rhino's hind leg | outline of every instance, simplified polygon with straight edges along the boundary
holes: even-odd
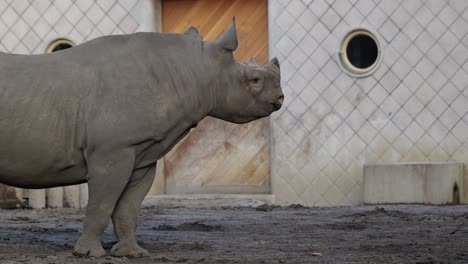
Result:
[[[109,223],[111,215],[118,200],[129,180],[133,170],[135,154],[133,149],[127,149],[114,152],[110,154],[106,153],[102,155],[92,155],[88,162],[88,166],[89,178],[88,182],[89,190],[89,200],[85,217],[83,234],[75,245],[74,250],[74,254],[80,256],[85,256],[100,257],[105,255],[106,253],[101,244],[101,235]]]
[[[138,257],[147,256],[148,252],[137,244],[135,233],[138,214],[142,201],[148,192],[152,184],[155,177],[156,164],[147,167],[135,170],[127,186],[119,200],[117,205],[113,213],[112,218],[115,233],[118,239],[118,243],[111,249],[111,254],[114,256],[124,256],[133,258]]]

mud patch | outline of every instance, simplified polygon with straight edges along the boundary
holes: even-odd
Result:
[[[184,223],[176,226],[164,224],[152,228],[153,230],[164,231],[193,231],[202,232],[221,231],[222,229],[223,228],[219,225],[209,225],[202,223],[196,222],[192,222],[194,223]]]
[[[353,214],[349,216],[342,216],[345,217],[352,217],[354,222],[355,221],[360,221],[368,219],[373,219],[383,217],[399,218],[401,220],[405,221],[409,219],[413,216],[409,213],[396,210],[386,210],[385,208],[381,207],[376,207],[372,210],[366,211]]]
[[[277,208],[281,208],[279,206],[264,204],[262,205],[261,205],[255,208],[256,211],[266,212],[268,211],[272,211]]]
[[[292,204],[288,206],[282,207],[283,206],[273,205],[263,204],[254,208],[257,211],[267,212],[268,211],[272,211],[276,209],[283,209],[281,210],[288,209],[304,209],[309,208],[299,204]]]
[[[29,222],[30,223],[39,223],[39,221],[35,220],[25,216],[19,216],[17,217],[8,219],[8,220],[13,221]]]
[[[333,223],[325,225],[330,229],[335,230],[363,230],[367,228],[367,226],[366,225],[362,223],[344,222],[345,223]]]
[[[183,244],[179,246],[181,250],[192,250],[199,251],[210,250],[212,247],[210,245],[202,243],[194,242],[196,243],[193,243]]]

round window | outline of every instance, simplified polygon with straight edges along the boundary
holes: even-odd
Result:
[[[351,74],[355,76],[366,76],[372,73],[377,67],[380,61],[381,55],[381,49],[376,37],[368,31],[364,30],[357,30],[349,33],[344,39],[341,46],[340,58],[345,69]]]
[[[57,52],[56,51],[67,49],[72,47],[76,45],[75,44],[69,40],[65,39],[59,39],[54,41],[48,46],[47,53]]]

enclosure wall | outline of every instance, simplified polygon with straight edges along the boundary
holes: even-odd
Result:
[[[269,0],[269,33],[270,57],[278,57],[281,64],[282,79],[285,96],[285,106],[271,118],[272,142],[272,188],[277,202],[281,204],[298,203],[313,206],[357,205],[363,202],[363,164],[434,161],[447,161],[468,162],[468,88],[468,36],[468,1],[429,0],[425,1],[415,0],[407,1],[367,0],[311,1]],[[365,78],[353,78],[340,67],[338,56],[341,41],[349,31],[360,28],[367,29],[376,35],[383,49],[382,63],[375,73]],[[465,186],[468,181],[465,165]]]

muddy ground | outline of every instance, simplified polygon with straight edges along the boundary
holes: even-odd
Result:
[[[140,215],[138,237],[141,245],[150,251],[150,257],[139,259],[105,257],[100,259],[78,258],[71,254],[74,242],[78,239],[82,226],[83,212],[73,209],[35,210],[0,210],[0,263],[33,263],[37,264],[50,263],[107,263],[311,263],[468,263],[468,206],[433,207],[419,206],[369,206],[338,208],[327,208],[275,207],[210,209],[204,208],[162,208],[152,207],[143,209]],[[104,246],[108,249],[116,242],[109,227],[103,237]]]

